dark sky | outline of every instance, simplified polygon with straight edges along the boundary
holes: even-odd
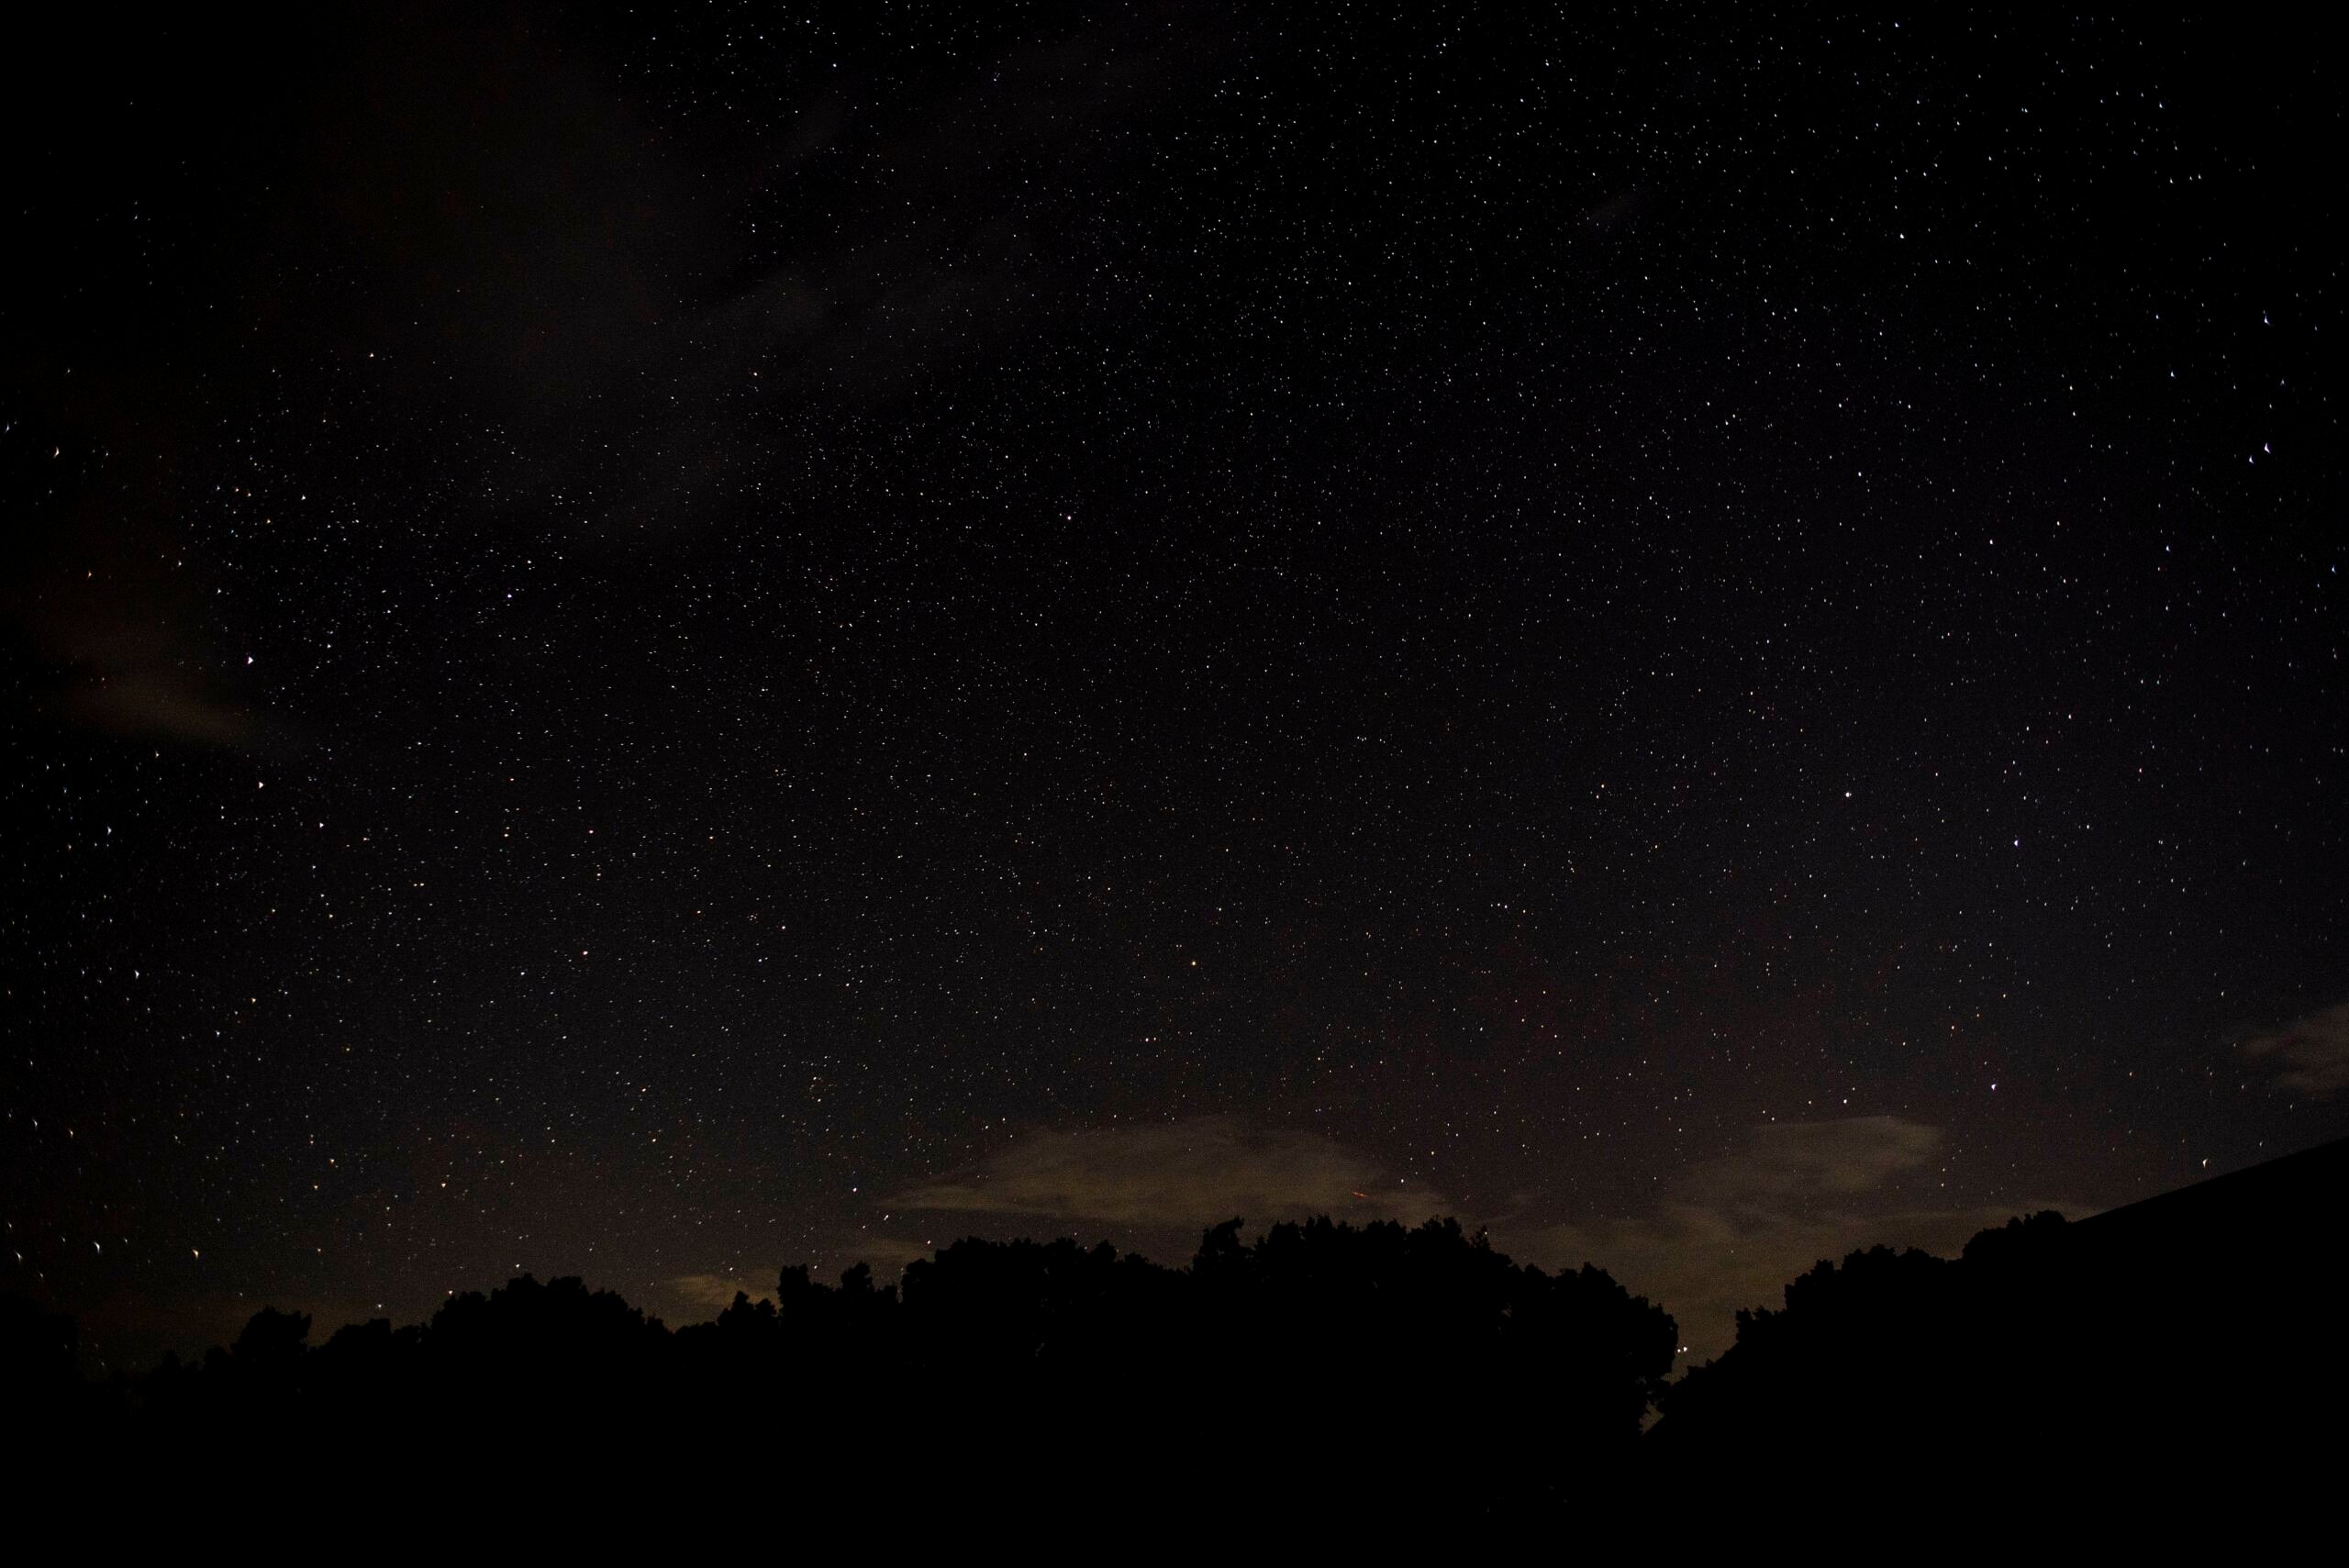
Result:
[[[2349,1132],[2349,775],[2337,61],[2320,36],[2232,6],[2206,23],[1806,9],[863,6],[337,12],[301,23],[53,16],[11,43],[4,406],[5,1286],[77,1312],[104,1356],[221,1338],[262,1303],[407,1320],[514,1269],[579,1274],[683,1321],[789,1263],[896,1265],[956,1234],[1079,1234],[1180,1260],[1215,1218],[1461,1215],[1531,1262],[1602,1264],[1675,1310],[1697,1355],[1809,1261],[1874,1240],[1948,1247],[2023,1207],[2085,1213]]]

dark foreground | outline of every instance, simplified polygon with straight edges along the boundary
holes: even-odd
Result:
[[[1909,1518],[1948,1505],[2102,1507],[2141,1530],[2248,1509],[2253,1520],[2328,1496],[2342,1449],[2332,1427],[2344,1390],[2339,1219],[2349,1191],[2349,1145],[2334,1144],[2076,1223],[2042,1214],[1977,1236],[1956,1261],[1879,1249],[1820,1265],[1787,1287],[1785,1307],[1742,1315],[1736,1346],[1672,1385],[1673,1320],[1594,1268],[1556,1275],[1516,1264],[1454,1225],[1283,1225],[1242,1244],[1236,1221],[1210,1231],[1185,1270],[1070,1243],[960,1241],[882,1287],[861,1266],[830,1286],[786,1271],[772,1305],[738,1299],[716,1322],[671,1330],[611,1294],[526,1277],[453,1299],[425,1326],[350,1325],[315,1341],[307,1318],[264,1310],[228,1349],[103,1385],[80,1378],[70,1320],[6,1301],[5,1424],[27,1507],[123,1529],[269,1518],[355,1540],[462,1507],[562,1533],[713,1529],[871,1536],[1050,1519],[1062,1547],[1197,1551],[1270,1537],[1420,1549],[1464,1532],[1675,1529],[1693,1539],[1773,1538],[1807,1521]]]

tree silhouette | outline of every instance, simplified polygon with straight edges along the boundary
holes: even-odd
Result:
[[[982,1510],[1047,1490],[1063,1518],[1103,1524],[1215,1496],[1233,1518],[1286,1517],[1308,1499],[1345,1495],[1395,1473],[1452,1476],[1468,1512],[1524,1514],[1590,1487],[1627,1462],[1674,1353],[1672,1320],[1593,1268],[1555,1275],[1517,1265],[1453,1221],[1356,1227],[1320,1218],[1244,1240],[1237,1218],[1207,1232],[1189,1268],[1171,1269],[1100,1244],[963,1240],[907,1268],[901,1292],[859,1263],[830,1286],[787,1268],[770,1301],[739,1296],[714,1321],[673,1331],[611,1293],[524,1274],[490,1292],[452,1296],[426,1325],[352,1324],[312,1346],[308,1317],[266,1307],[197,1367],[167,1358],[103,1424],[119,1453],[206,1453],[225,1442],[262,1449],[298,1432],[311,1451],[378,1466],[446,1449],[453,1434],[514,1433],[495,1454],[502,1482],[553,1486],[649,1433],[700,1437],[638,1456],[639,1476],[689,1462],[696,1486],[792,1487],[840,1507],[879,1507],[911,1486],[936,1507]],[[76,1397],[70,1325],[17,1305],[8,1315],[10,1386],[43,1390],[44,1410]]]
[[[895,1526],[919,1516],[978,1539],[1018,1509],[1042,1509],[1072,1542],[1129,1550],[1157,1528],[1200,1550],[1305,1540],[1324,1550],[1458,1551],[1460,1525],[1575,1527],[1587,1547],[1595,1518],[1653,1522],[1683,1548],[1797,1517],[1910,1525],[1964,1492],[2011,1475],[2123,1494],[2165,1476],[2161,1504],[2254,1487],[2277,1497],[2329,1496],[2331,1447],[2299,1434],[2332,1418],[2349,1381],[2329,1314],[2341,1296],[2331,1228],[2349,1190],[2349,1145],[2334,1145],[2075,1224],[2043,1212],[1976,1235],[1955,1261],[1877,1247],[1819,1264],[1787,1284],[1782,1306],[1741,1313],[1731,1350],[1665,1387],[1676,1337],[1672,1318],[1593,1266],[1554,1274],[1516,1263],[1453,1220],[1354,1226],[1320,1218],[1247,1235],[1239,1218],[1208,1229],[1186,1268],[1073,1242],[957,1240],[885,1285],[861,1262],[829,1284],[786,1268],[770,1301],[738,1296],[714,1320],[674,1331],[610,1292],[527,1275],[449,1299],[426,1324],[355,1323],[313,1345],[309,1317],[264,1307],[228,1346],[114,1387],[80,1380],[72,1323],[19,1298],[0,1298],[0,1385],[23,1496],[105,1505],[176,1477],[187,1509],[252,1497],[328,1530],[351,1522],[332,1510],[358,1486],[532,1501],[545,1518],[592,1519],[622,1497]]]

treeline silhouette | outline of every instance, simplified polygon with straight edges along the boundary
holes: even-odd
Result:
[[[265,1308],[228,1348],[102,1385],[74,1376],[71,1324],[13,1303],[6,1317],[11,1401],[19,1415],[106,1465],[163,1463],[216,1450],[322,1449],[373,1462],[442,1448],[463,1434],[512,1434],[501,1467],[555,1471],[619,1442],[647,1444],[657,1465],[685,1445],[701,1474],[772,1469],[831,1508],[1027,1505],[1117,1518],[1215,1498],[1226,1517],[1373,1489],[1442,1485],[1469,1514],[1529,1517],[1598,1487],[1626,1468],[1675,1355],[1673,1319],[1594,1267],[1553,1274],[1515,1262],[1451,1220],[1357,1227],[1317,1218],[1242,1240],[1238,1218],[1208,1231],[1188,1268],[1168,1268],[1103,1245],[963,1240],[907,1268],[901,1288],[878,1284],[862,1262],[829,1285],[785,1269],[771,1301],[738,1296],[714,1321],[672,1330],[611,1292],[527,1276],[448,1300],[427,1324],[352,1324],[314,1344],[307,1316]]]
[[[1041,1508],[1072,1529],[1130,1530],[1138,1520],[1224,1533],[1267,1526],[1371,1546],[1440,1540],[1433,1520],[1520,1525],[1669,1517],[1686,1543],[1794,1517],[1899,1518],[2009,1479],[2094,1489],[2177,1478],[2176,1500],[2288,1485],[2338,1454],[2328,1428],[2348,1388],[2337,1218],[2349,1189],[2349,1144],[2335,1144],[2076,1223],[2044,1212],[1977,1234],[1955,1260],[1877,1247],[1819,1264],[1787,1286],[1783,1307],[1740,1312],[1734,1346],[1670,1385],[1674,1320],[1592,1266],[1556,1274],[1518,1264],[1456,1224],[1280,1224],[1246,1241],[1236,1219],[1209,1230],[1185,1269],[1071,1242],[959,1240],[885,1286],[861,1263],[829,1285],[786,1269],[771,1300],[737,1299],[713,1321],[672,1330],[610,1292],[528,1276],[450,1299],[425,1325],[353,1324],[313,1344],[309,1318],[263,1309],[228,1347],[101,1384],[79,1376],[71,1320],[0,1299],[0,1405],[13,1437],[39,1444],[49,1473],[120,1478],[220,1464],[313,1465],[308,1496],[361,1475],[577,1501],[594,1490],[793,1498],[829,1518],[882,1521]]]

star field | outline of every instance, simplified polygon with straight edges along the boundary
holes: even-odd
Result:
[[[677,1319],[795,1262],[890,1266],[963,1232],[1107,1235],[1177,1262],[1223,1201],[1460,1213],[1522,1252],[1653,1249],[1660,1217],[1703,1207],[1742,1237],[1902,1225],[2056,1202],[2082,1213],[2343,1133],[2341,1029],[2276,1056],[2266,1042],[2349,997],[2336,99],[2313,41],[2222,22],[1451,8],[706,7],[320,17],[285,33],[175,21],[131,40],[48,22],[42,83],[6,112],[26,166],[6,318],[6,1285],[61,1304],[123,1347],[217,1339],[261,1302],[406,1319],[515,1269],[584,1273]],[[1778,1124],[1833,1124],[1799,1192],[1703,1174],[1770,1167]]]

